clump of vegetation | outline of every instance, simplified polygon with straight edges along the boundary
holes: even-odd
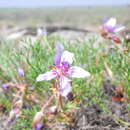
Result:
[[[34,129],[41,129],[48,126],[52,123],[59,122],[66,122],[72,124],[74,121],[74,117],[69,113],[75,113],[80,107],[83,101],[88,99],[90,101],[83,105],[88,106],[94,104],[98,104],[104,111],[108,113],[107,106],[104,101],[106,97],[103,93],[103,88],[105,80],[110,80],[115,86],[114,90],[115,94],[110,97],[117,102],[129,102],[129,91],[130,93],[129,84],[130,76],[129,59],[130,53],[129,51],[130,47],[122,40],[120,40],[120,35],[113,31],[109,31],[109,26],[112,30],[116,28],[114,28],[115,19],[111,18],[107,23],[107,24],[101,33],[103,37],[105,32],[105,39],[102,39],[100,35],[96,37],[91,37],[84,41],[73,41],[73,43],[55,36],[46,36],[33,42],[31,40],[25,41],[26,45],[23,44],[22,48],[16,47],[14,48],[15,44],[3,43],[1,44],[0,61],[0,72],[1,86],[5,93],[6,97],[2,97],[1,102],[5,102],[4,107],[8,107],[9,114],[8,112],[7,124],[10,128],[15,127],[16,130],[23,128],[28,130],[32,129],[32,120]],[[58,44],[56,51],[54,48],[58,41],[64,45]],[[50,82],[37,82],[44,80],[50,80],[55,79]],[[53,57],[56,53],[55,64],[53,64]],[[71,66],[73,59],[75,63],[78,66]],[[77,77],[72,84],[71,77]],[[63,47],[67,49],[69,51],[63,51]],[[87,79],[79,79],[84,77],[90,77]],[[52,70],[48,72],[48,66]],[[62,96],[65,97],[62,102]],[[74,60],[74,53],[76,57]],[[99,37],[101,40],[98,41]],[[80,66],[83,68],[77,67]],[[84,71],[86,70],[90,72]],[[9,100],[9,102],[5,101]]]

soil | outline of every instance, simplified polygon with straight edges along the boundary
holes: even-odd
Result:
[[[116,91],[116,87],[118,87],[114,85],[108,80],[104,82],[103,90],[104,94],[105,97],[106,95],[106,99],[105,102],[108,107],[109,113],[104,113],[102,109],[97,105],[93,105],[89,107],[82,107],[77,114],[76,121],[76,125],[78,126],[74,129],[81,130],[130,130],[130,112],[127,107],[127,105],[125,102],[121,102],[113,100],[112,97],[113,96],[117,96]]]
[[[116,91],[115,93],[116,87],[108,80],[104,82],[103,91],[103,92],[106,97],[106,98],[105,102],[108,107],[108,110],[109,112],[104,113],[101,107],[98,106],[100,105],[95,104],[91,106],[87,107],[86,108],[83,104],[77,112],[75,118],[75,123],[74,127],[68,125],[64,123],[62,124],[56,124],[46,129],[49,130],[130,130],[130,112],[127,107],[127,104],[124,102],[119,102],[112,99],[112,96],[116,95]],[[84,104],[88,102],[88,100],[87,100],[82,103]]]

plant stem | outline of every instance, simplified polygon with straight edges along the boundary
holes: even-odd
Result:
[[[59,92],[58,101],[58,105],[59,111],[62,110],[63,107],[61,94]]]
[[[54,95],[52,95],[46,103],[47,104],[44,104],[41,111],[44,112],[44,109],[49,106],[52,102],[54,98]]]

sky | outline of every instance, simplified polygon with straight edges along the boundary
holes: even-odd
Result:
[[[28,7],[32,8],[41,7],[59,6],[88,6],[103,5],[125,5],[129,4],[130,6],[130,0],[0,0],[0,7],[4,8],[5,7],[19,7],[17,8],[21,7],[20,8]]]

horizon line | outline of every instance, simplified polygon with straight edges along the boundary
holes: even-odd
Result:
[[[69,8],[73,7],[71,8],[80,7],[117,7],[124,6],[122,7],[126,6],[124,7],[130,6],[130,4],[114,5],[116,4],[112,5],[107,5],[103,4],[105,5],[70,5],[72,6],[68,5],[57,5],[43,6],[29,6],[31,7],[27,6],[19,6],[15,7],[17,6],[12,7],[14,6],[10,7],[5,7],[7,6],[3,7],[0,6],[1,10],[3,8],[7,9],[5,8],[22,8],[20,9],[24,8],[22,9],[27,8],[57,8],[58,6],[58,8],[71,7]]]

